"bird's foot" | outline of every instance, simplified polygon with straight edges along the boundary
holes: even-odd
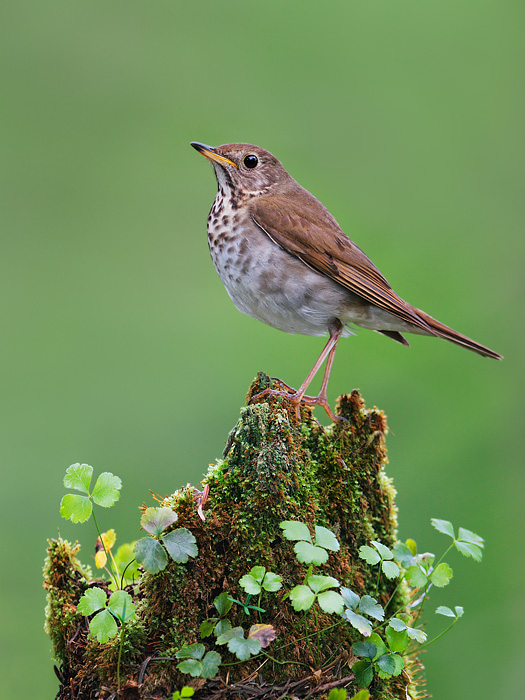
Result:
[[[251,397],[249,403],[266,396],[277,396],[285,399],[290,402],[295,406],[297,419],[300,420],[300,409],[301,405],[313,406],[318,405],[323,408],[334,423],[346,421],[346,419],[340,416],[336,416],[331,409],[325,395],[320,394],[316,397],[309,396],[293,389],[280,380],[278,380],[280,384],[286,388],[286,390],[279,390],[268,388]]]

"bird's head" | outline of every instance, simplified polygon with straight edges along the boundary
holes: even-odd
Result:
[[[198,142],[192,142],[191,145],[211,162],[214,168],[219,188],[226,192],[231,192],[241,196],[245,195],[252,196],[266,194],[274,189],[280,189],[288,182],[293,181],[280,162],[269,152],[255,145],[240,143],[227,144],[216,147],[212,147]]]

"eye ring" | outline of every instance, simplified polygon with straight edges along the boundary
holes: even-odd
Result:
[[[258,160],[257,156],[253,154],[249,154],[244,157],[243,162],[244,166],[248,169],[253,169],[257,166],[259,161]]]

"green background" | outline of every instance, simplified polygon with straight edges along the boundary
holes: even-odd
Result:
[[[523,687],[523,520],[522,409],[524,161],[523,36],[525,6],[518,0],[445,0],[383,0],[227,2],[19,2],[3,2],[0,11],[1,324],[2,613],[1,690],[2,698],[52,698],[58,688],[44,631],[41,569],[47,537],[57,533],[83,542],[85,561],[92,557],[94,526],[74,526],[59,519],[64,469],[77,460],[120,475],[124,483],[121,502],[98,516],[103,528],[116,527],[119,543],[137,538],[140,502],[152,503],[148,489],[165,495],[187,482],[198,483],[208,464],[219,457],[252,378],[259,369],[299,386],[321,348],[322,339],[285,335],[236,312],[209,260],[204,223],[216,189],[210,165],[189,146],[190,139],[207,143],[254,142],[274,152],[294,176],[330,208],[346,232],[363,248],[404,298],[507,357],[501,364],[429,338],[412,337],[411,350],[366,330],[340,344],[328,397],[359,387],[369,406],[379,405],[389,416],[389,473],[396,480],[401,536],[417,538],[421,549],[441,552],[447,541],[430,527],[430,517],[447,518],[486,537],[486,555],[482,565],[450,554],[455,578],[428,606],[463,604],[466,617],[425,655],[429,689],[436,698],[518,697]],[[441,628],[432,618],[428,631]]]

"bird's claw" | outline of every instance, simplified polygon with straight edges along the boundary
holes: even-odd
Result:
[[[277,380],[290,391],[286,391],[267,388],[251,397],[249,403],[266,396],[277,396],[285,399],[290,402],[295,406],[297,419],[300,420],[300,405],[314,406],[318,405],[324,409],[331,420],[335,423],[346,421],[346,419],[340,416],[336,416],[331,409],[325,396],[320,395],[316,397],[306,395],[302,395],[297,391],[293,389],[280,380]]]

